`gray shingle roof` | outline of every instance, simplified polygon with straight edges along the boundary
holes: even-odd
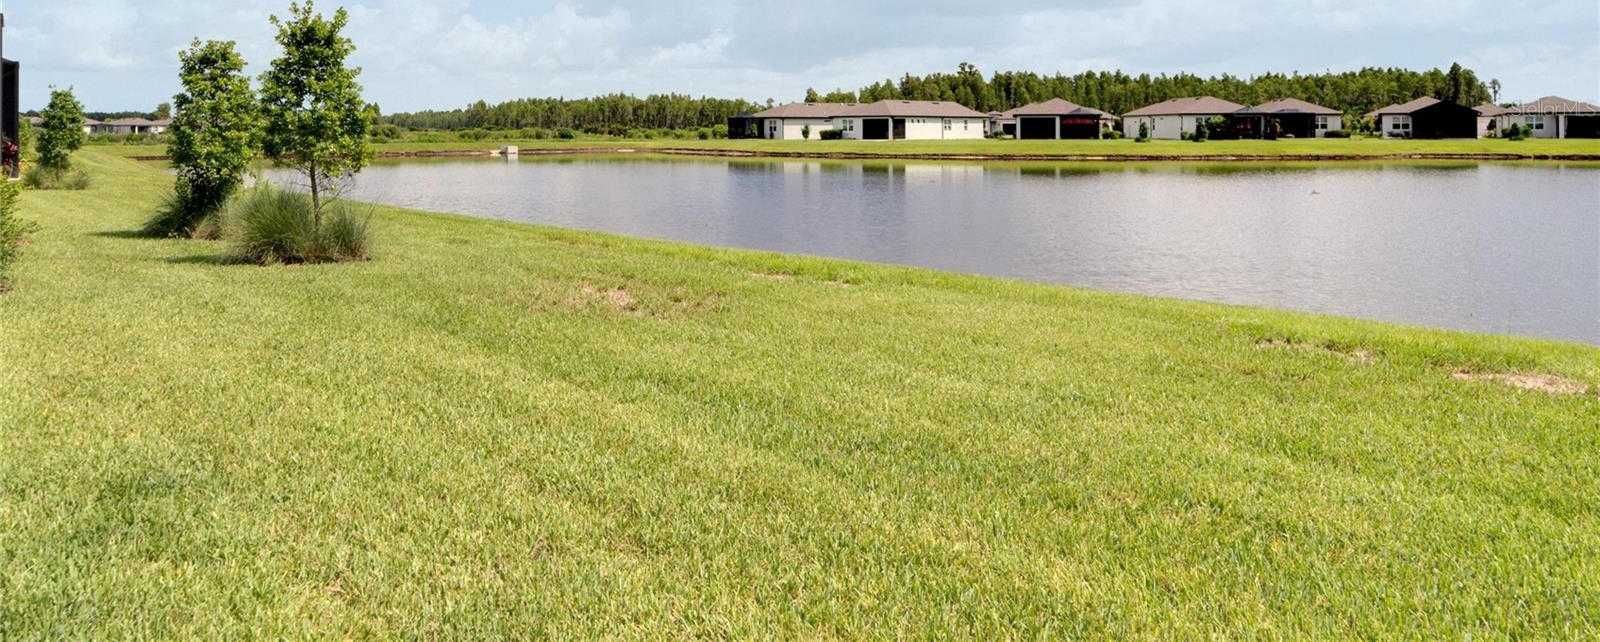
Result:
[[[855,117],[923,117],[946,118],[974,118],[985,119],[989,116],[954,102],[942,101],[883,100],[868,104],[852,106],[844,111],[840,116]]]
[[[1230,114],[1245,108],[1242,105],[1210,96],[1177,98],[1147,106],[1128,112],[1125,116],[1199,115],[1220,114]]]
[[[1108,113],[1095,109],[1081,106],[1060,98],[1053,98],[1048,100],[1019,107],[1009,112],[1015,116],[1070,116],[1093,117],[1109,117]]]
[[[1283,98],[1242,110],[1242,113],[1257,114],[1293,114],[1340,115],[1339,111],[1303,100],[1292,98]]]
[[[1555,96],[1547,96],[1537,100],[1504,109],[1503,113],[1536,114],[1581,113],[1586,114],[1600,113],[1600,106],[1588,103]]]

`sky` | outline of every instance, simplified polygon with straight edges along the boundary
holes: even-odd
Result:
[[[1348,70],[1368,66],[1445,69],[1454,60],[1503,83],[1502,100],[1524,100],[1553,95],[1600,103],[1600,2],[1593,0],[1476,1],[1422,0],[1245,0],[1197,3],[1186,0],[1015,0],[1007,3],[942,0],[605,0],[320,0],[319,9],[348,8],[366,97],[387,112],[458,108],[478,99],[672,92],[778,102],[801,100],[807,87],[855,89],[881,79],[955,69],[964,60],[984,71],[1025,70],[1046,73],[1120,69],[1133,73],[1257,74]],[[268,15],[285,12],[289,0],[0,0],[5,15],[4,56],[23,62],[22,109],[43,107],[50,86],[72,87],[89,111],[151,110],[177,91],[177,53],[194,38],[236,40],[255,75],[276,55]]]

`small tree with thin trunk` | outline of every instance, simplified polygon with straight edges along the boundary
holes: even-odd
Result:
[[[48,106],[41,114],[43,122],[37,135],[38,163],[41,168],[56,173],[63,173],[70,169],[70,155],[84,145],[86,137],[83,131],[85,119],[82,106],[69,89],[52,90]]]
[[[361,70],[346,66],[346,60],[355,50],[353,42],[341,34],[348,21],[348,13],[341,7],[330,20],[315,12],[312,0],[303,3],[291,3],[287,19],[272,18],[283,53],[262,77],[261,102],[266,123],[264,152],[283,166],[292,167],[306,178],[312,200],[316,223],[320,228],[325,194],[337,192],[340,181],[361,170],[372,156],[367,139],[375,118],[374,110],[361,99],[361,88],[356,79]]]
[[[239,186],[261,143],[261,117],[248,77],[244,74],[245,62],[231,41],[210,41],[203,43],[196,39],[187,50],[179,54],[182,92],[173,98],[177,111],[172,123],[169,151],[178,176],[173,199],[146,225],[146,231],[155,235],[189,235],[204,220],[218,210]]]

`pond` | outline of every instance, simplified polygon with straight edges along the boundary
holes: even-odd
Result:
[[[1144,294],[1292,309],[1439,327],[1600,343],[1600,165],[1523,163],[1135,164],[1053,164],[766,160],[609,156],[378,163],[364,171],[346,193],[350,198],[409,207],[705,244],[857,259]],[[288,184],[290,175],[275,171],[268,176]]]

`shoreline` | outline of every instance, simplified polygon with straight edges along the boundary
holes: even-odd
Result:
[[[816,152],[776,150],[711,149],[678,147],[586,146],[569,148],[536,148],[519,150],[518,156],[570,156],[616,154],[646,154],[704,157],[743,158],[786,158],[832,160],[913,160],[998,162],[1017,161],[1091,162],[1342,162],[1455,160],[1466,161],[1600,161],[1600,153],[1547,154],[1525,153],[1475,153],[1423,152],[1384,154],[1138,154],[930,153],[855,152],[851,151]],[[500,149],[460,149],[456,150],[388,150],[375,152],[374,159],[502,157]],[[129,155],[132,160],[146,162],[171,161],[170,155]]]

